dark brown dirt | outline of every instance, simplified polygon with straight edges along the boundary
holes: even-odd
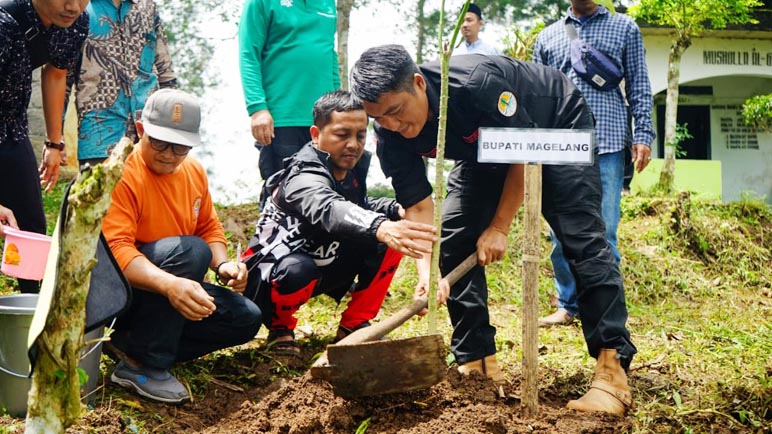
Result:
[[[214,361],[209,372],[197,374],[192,381],[201,381],[194,401],[178,407],[158,404],[126,394],[116,387],[108,385],[96,409],[88,412],[79,425],[69,429],[68,433],[123,433],[136,432],[136,425],[142,426],[139,432],[219,434],[259,433],[274,434],[352,434],[369,419],[366,434],[389,433],[414,434],[432,433],[467,434],[555,433],[566,434],[591,433],[624,433],[632,430],[632,419],[601,414],[584,414],[564,409],[565,403],[573,397],[559,396],[554,385],[541,390],[538,416],[530,420],[523,417],[519,394],[519,381],[507,384],[504,398],[499,397],[497,388],[481,376],[461,377],[453,367],[449,369],[445,380],[427,390],[354,400],[348,400],[335,396],[330,385],[312,378],[306,370],[322,347],[306,341],[301,358],[288,360],[272,359],[254,350],[242,350]],[[235,368],[251,379],[250,384],[234,385],[226,380]],[[571,383],[585,379],[578,377],[565,380]]]
[[[328,384],[315,381],[308,374],[287,383],[258,402],[245,403],[239,411],[202,432],[206,434],[225,433],[256,433],[319,434],[354,433],[364,420],[370,420],[366,433],[398,433],[409,434],[432,433],[487,433],[496,434],[519,433],[619,433],[629,431],[632,425],[630,419],[600,415],[581,414],[563,409],[564,403],[543,396],[538,417],[530,420],[522,418],[520,401],[512,394],[503,399],[499,398],[496,388],[482,377],[468,378],[459,376],[455,370],[450,369],[447,379],[429,390],[356,400],[346,400],[335,396]],[[513,393],[518,385],[508,385]]]

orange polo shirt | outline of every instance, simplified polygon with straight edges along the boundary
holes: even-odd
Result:
[[[190,235],[198,236],[208,243],[215,242],[227,243],[224,232],[213,205],[209,192],[206,174],[201,164],[190,157],[186,158],[173,174],[158,175],[149,169],[137,149],[127,158],[121,179],[112,193],[112,201],[102,224],[102,231],[121,269],[125,269],[134,258],[142,256],[137,247],[171,236]]]

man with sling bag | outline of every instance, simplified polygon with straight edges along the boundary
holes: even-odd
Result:
[[[652,96],[641,33],[634,21],[627,16],[615,14],[591,0],[572,0],[566,18],[552,24],[539,34],[534,48],[533,61],[558,69],[569,77],[582,92],[596,120],[596,142],[598,146],[602,192],[602,214],[606,225],[605,234],[617,263],[621,258],[617,248],[617,228],[620,216],[620,200],[623,182],[625,161],[625,146],[629,146],[627,99],[633,120],[632,155],[638,172],[643,171],[650,159],[650,146],[655,136],[651,120]],[[578,313],[576,281],[563,254],[562,245],[553,237],[552,259],[558,295],[558,311],[538,321],[541,327],[571,324]],[[623,78],[624,90],[619,84]]]

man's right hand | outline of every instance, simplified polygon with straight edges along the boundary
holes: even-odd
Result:
[[[274,122],[269,110],[264,109],[256,112],[251,115],[251,130],[254,138],[262,145],[270,145],[274,136]]]
[[[415,258],[421,258],[423,254],[431,255],[432,252],[431,243],[436,240],[436,232],[434,226],[407,220],[394,221],[384,220],[377,229],[376,236],[377,240],[385,244],[389,247],[406,255]]]
[[[450,283],[444,278],[439,279],[436,295],[436,299],[437,305],[445,305],[450,293]],[[419,282],[417,283],[413,297],[414,300],[423,299],[427,298],[429,290],[428,283],[422,279],[419,278]],[[428,308],[424,308],[416,314],[423,317],[428,312]]]
[[[213,297],[208,294],[199,283],[185,278],[176,277],[171,280],[165,293],[171,305],[183,315],[187,320],[198,321],[207,317],[216,310]]]
[[[50,148],[44,147],[41,162],[39,169],[40,181],[41,187],[45,187],[45,192],[48,193],[52,190],[58,180],[62,158],[59,150]]]
[[[5,236],[4,226],[7,225],[15,229],[18,229],[18,225],[14,215],[11,210],[0,205],[0,236]]]

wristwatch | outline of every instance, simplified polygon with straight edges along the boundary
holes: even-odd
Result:
[[[45,148],[53,149],[57,149],[61,151],[64,150],[65,146],[65,142],[63,140],[58,143],[54,143],[46,139],[44,143]]]

